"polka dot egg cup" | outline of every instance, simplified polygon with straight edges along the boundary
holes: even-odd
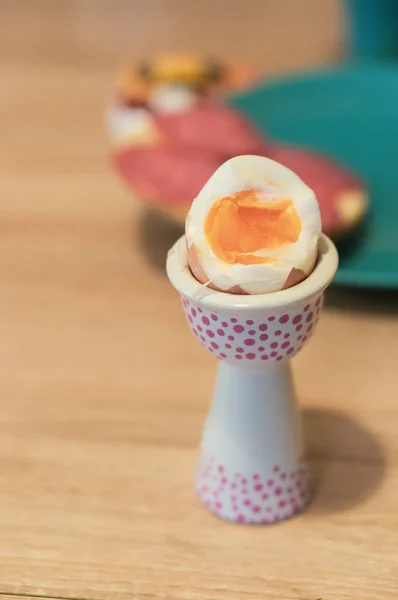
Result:
[[[239,523],[271,523],[289,518],[303,510],[311,499],[311,486],[309,473],[304,459],[300,420],[290,368],[290,359],[295,356],[313,333],[322,309],[324,291],[332,281],[338,266],[337,252],[333,244],[326,236],[321,236],[318,261],[312,274],[304,281],[292,288],[271,294],[239,296],[215,291],[200,284],[192,275],[188,267],[185,240],[181,237],[169,252],[167,260],[167,273],[172,284],[181,295],[184,311],[191,329],[201,344],[219,360],[218,369],[211,407],[204,428],[195,485],[198,496],[207,508],[221,517]]]

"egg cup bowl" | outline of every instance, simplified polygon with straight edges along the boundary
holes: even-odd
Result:
[[[208,509],[224,519],[240,523],[272,523],[289,518],[303,510],[311,499],[311,481],[304,456],[300,420],[289,362],[300,350],[313,333],[322,309],[324,291],[332,281],[338,266],[338,256],[334,244],[323,234],[320,239],[317,263],[312,273],[302,282],[291,288],[269,294],[253,295],[235,295],[207,289],[194,278],[188,266],[186,245],[184,236],[179,239],[169,252],[167,260],[167,274],[172,284],[181,296],[184,311],[192,331],[204,347],[219,360],[218,369],[211,408],[206,421],[201,444],[195,487],[199,498]]]

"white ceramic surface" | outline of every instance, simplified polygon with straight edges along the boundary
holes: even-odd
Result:
[[[322,235],[317,264],[313,272],[306,280],[294,287],[271,294],[251,296],[238,296],[210,290],[198,283],[188,268],[185,241],[182,237],[170,251],[167,260],[167,271],[170,281],[181,295],[185,313],[192,330],[203,346],[220,360],[212,404],[204,431],[196,480],[196,490],[203,503],[212,511],[224,518],[241,523],[270,523],[288,518],[299,512],[308,504],[311,495],[309,475],[304,459],[299,416],[290,371],[289,359],[294,356],[313,333],[322,308],[323,293],[335,274],[338,263],[337,252],[332,242]]]

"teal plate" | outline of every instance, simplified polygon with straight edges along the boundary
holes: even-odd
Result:
[[[340,284],[373,288],[398,289],[398,68],[387,66],[350,66],[303,74],[283,79],[273,80],[231,99],[230,103],[250,117],[266,135],[277,140],[301,145],[333,157],[350,167],[363,178],[370,192],[371,209],[367,218],[358,231],[339,247],[340,265],[335,281]]]

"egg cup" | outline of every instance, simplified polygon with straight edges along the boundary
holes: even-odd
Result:
[[[304,457],[300,419],[290,367],[290,359],[295,356],[313,333],[322,309],[324,291],[333,279],[338,266],[338,256],[334,244],[324,234],[320,240],[317,264],[308,278],[291,288],[269,294],[255,295],[235,295],[207,289],[194,278],[188,266],[185,238],[180,238],[170,251],[167,260],[167,274],[172,284],[181,295],[184,311],[192,331],[205,348],[219,360],[218,369],[211,408],[206,421],[201,444],[195,487],[199,498],[208,509],[224,519],[239,523],[272,523],[289,518],[303,510],[311,500],[312,490],[308,468]]]

